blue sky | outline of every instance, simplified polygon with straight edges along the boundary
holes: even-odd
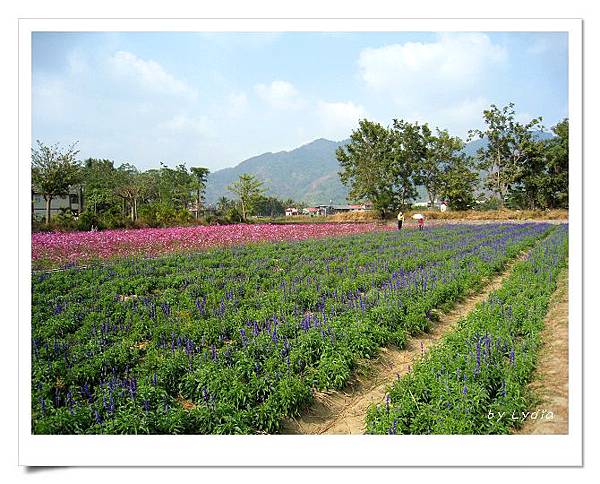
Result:
[[[234,165],[251,156],[266,152],[292,149],[317,138],[346,139],[362,117],[389,125],[394,118],[424,122],[465,138],[468,129],[481,126],[481,111],[492,103],[503,105],[515,101],[519,119],[525,121],[540,115],[548,128],[568,115],[567,33],[411,33],[407,32],[333,33],[70,33],[35,32],[32,39],[32,139],[64,145],[77,141],[81,157],[111,158],[117,164],[128,162],[144,169],[185,162],[187,166],[207,166],[212,171]]]

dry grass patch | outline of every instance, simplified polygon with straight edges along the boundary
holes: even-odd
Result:
[[[426,210],[428,211],[419,211],[415,210],[406,213],[408,217],[415,213],[422,213],[427,219],[434,220],[454,220],[458,219],[463,220],[568,220],[568,210],[505,210],[483,211],[467,210],[469,211],[449,211],[445,212]]]

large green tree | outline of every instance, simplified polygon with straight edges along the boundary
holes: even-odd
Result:
[[[204,167],[192,167],[190,169],[193,180],[194,187],[196,191],[196,219],[198,219],[200,212],[200,208],[203,202],[205,193],[208,174],[210,173],[209,169]]]
[[[439,182],[439,193],[443,199],[449,203],[449,207],[453,210],[467,210],[473,208],[475,203],[475,192],[479,183],[479,175],[474,169],[473,160],[465,155],[451,156],[444,165],[441,172]]]
[[[371,201],[375,209],[384,217],[391,212],[408,206],[417,196],[416,183],[420,176],[419,170],[423,168],[423,177],[426,169],[423,163],[427,158],[427,145],[432,134],[427,126],[395,119],[391,128],[386,128],[380,124],[362,119],[359,123],[359,127],[350,135],[350,142],[347,146],[338,148],[336,155],[342,169],[339,173],[342,183],[350,188],[349,198],[356,201]]]
[[[258,179],[252,174],[245,173],[241,175],[237,181],[227,187],[228,190],[234,193],[238,196],[242,218],[243,222],[247,221],[248,216],[253,214],[256,205],[264,194],[263,182]]]
[[[421,127],[422,142],[424,143],[423,157],[415,161],[417,165],[416,172],[416,181],[425,187],[428,195],[430,206],[433,206],[436,200],[441,194],[442,189],[447,186],[447,174],[453,172],[452,166],[456,165],[458,159],[460,158],[464,143],[460,138],[450,136],[447,130],[441,130],[436,127],[436,134],[432,133],[427,124]]]
[[[522,159],[514,185],[510,191],[510,201],[515,208],[536,209],[568,208],[568,119],[565,119],[552,128],[555,136],[549,139],[539,140],[529,143],[525,146],[526,154]]]
[[[503,208],[509,192],[521,175],[521,167],[527,164],[533,152],[533,144],[535,140],[533,130],[544,129],[541,125],[541,117],[535,118],[524,124],[517,121],[515,117],[514,102],[499,109],[496,105],[491,105],[489,109],[483,111],[483,117],[485,128],[470,130],[469,139],[478,137],[486,141],[486,145],[478,150],[476,157],[479,163],[479,168],[487,171],[486,187],[498,196],[499,206]]]
[[[122,164],[117,170],[117,182],[115,190],[115,194],[122,199],[123,216],[129,216],[132,222],[136,221],[138,216],[138,204],[142,191],[140,173],[135,166],[128,164]]]
[[[115,193],[118,187],[118,173],[114,165],[113,161],[106,159],[99,159],[87,158],[83,164],[83,191],[85,200],[86,210],[96,215],[109,210],[114,207],[118,207],[118,198]]]
[[[46,223],[49,223],[51,219],[51,202],[56,197],[68,195],[70,187],[79,183],[82,178],[82,173],[80,164],[76,159],[77,154],[79,153],[74,144],[61,151],[59,144],[48,146],[37,140],[37,148],[32,148],[32,190],[40,194],[44,197],[46,204]]]
[[[409,123],[403,120],[393,119],[393,126],[390,131],[392,152],[390,156],[391,162],[389,166],[392,178],[392,188],[395,195],[395,204],[394,209],[400,208],[405,210],[417,196],[416,184],[419,177],[418,171],[420,166],[427,155],[427,137],[430,132],[426,125],[421,126],[417,123]]]
[[[545,207],[545,194],[548,187],[547,185],[549,180],[546,166],[545,143],[541,139],[527,144],[524,148],[524,155],[521,159],[521,161],[516,167],[514,182],[508,192],[508,201],[510,208],[535,210],[534,209]]]
[[[185,164],[178,164],[175,168],[171,168],[161,162],[159,190],[161,202],[177,210],[187,208],[192,200],[192,193],[195,187],[195,182],[194,178],[188,171]]]
[[[339,174],[342,183],[349,187],[349,199],[356,201],[371,201],[376,209],[383,215],[393,210],[396,204],[396,195],[394,191],[394,175],[391,168],[392,157],[391,159],[392,145],[390,131],[380,124],[363,119],[359,121],[359,127],[351,132],[349,144],[338,148],[335,153],[341,168]]]
[[[548,208],[568,208],[569,200],[569,120],[565,119],[555,125],[552,130],[556,136],[555,137],[545,141],[545,152],[548,181],[545,187],[544,194],[545,203]]]

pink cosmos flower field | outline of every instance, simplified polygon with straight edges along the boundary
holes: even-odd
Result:
[[[208,226],[123,230],[110,230],[95,232],[48,232],[32,234],[32,262],[55,266],[97,259],[106,259],[114,257],[130,257],[134,256],[149,257],[179,252],[191,252],[216,247],[231,246],[264,241],[289,241],[348,235],[383,230],[389,230],[394,228],[376,224],[365,223],[325,224],[287,224],[283,225],[269,224]]]

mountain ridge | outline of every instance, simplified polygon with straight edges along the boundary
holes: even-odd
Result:
[[[339,165],[335,156],[335,150],[350,140],[332,141],[321,137],[289,151],[267,152],[249,158],[232,167],[225,168],[209,174],[206,192],[206,199],[208,203],[213,203],[221,196],[230,197],[234,195],[227,190],[227,186],[234,182],[243,173],[250,173],[256,176],[266,184],[267,194],[283,199],[289,198],[310,204],[323,203],[331,200],[335,203],[343,203],[347,195],[347,189],[340,183],[338,173]]]

